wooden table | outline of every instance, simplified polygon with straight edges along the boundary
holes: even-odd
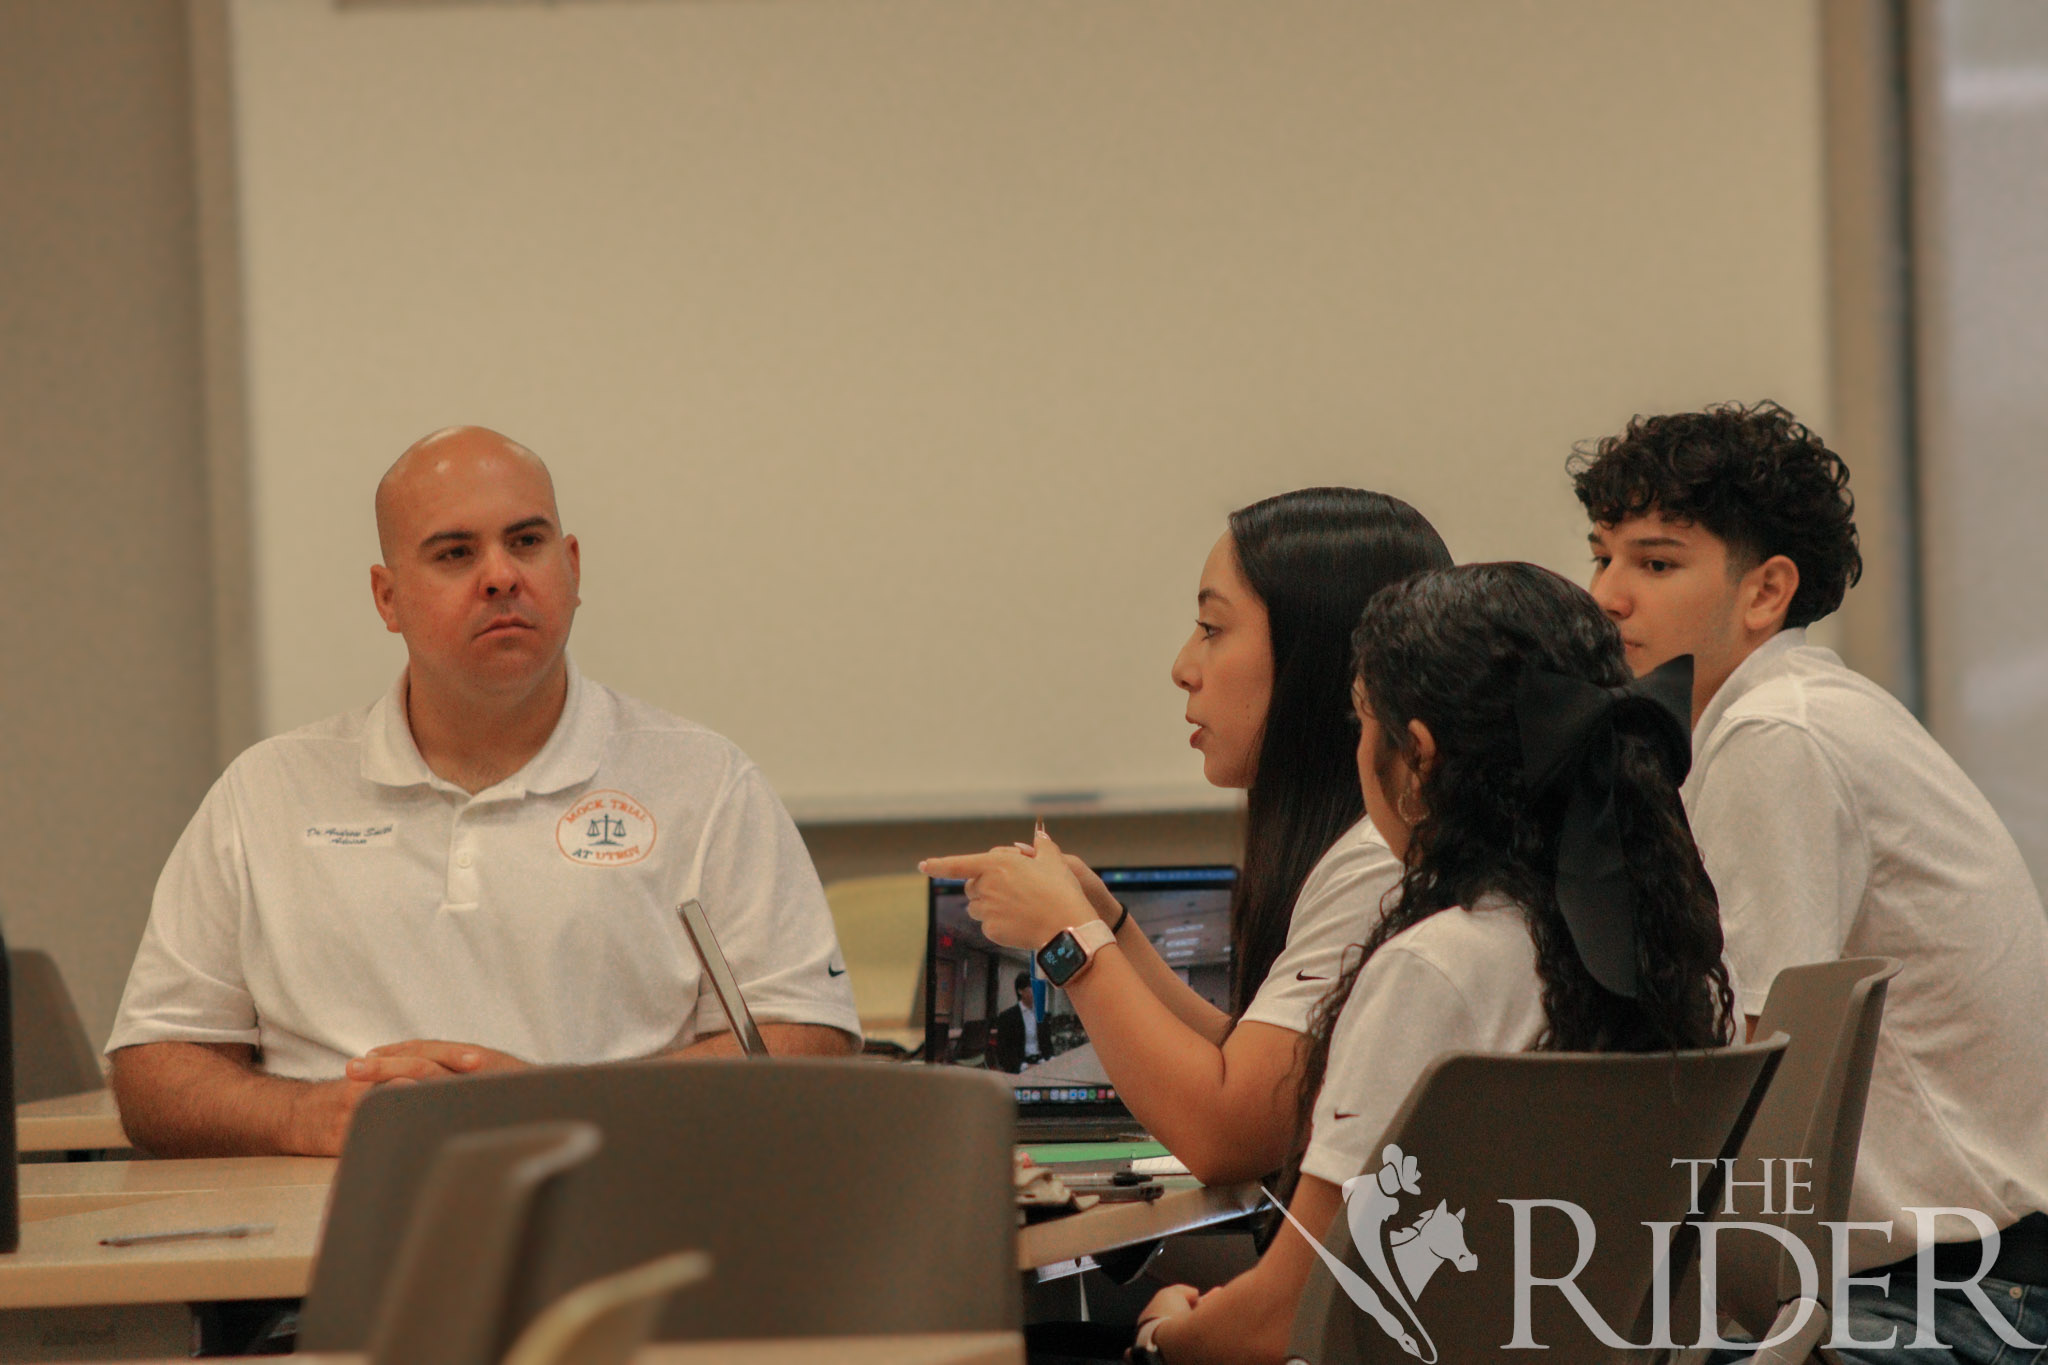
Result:
[[[1233,1220],[1258,1209],[1266,1197],[1256,1183],[1208,1188],[1188,1179],[1167,1180],[1168,1190],[1158,1200],[1105,1203],[1080,1213],[1019,1229],[1018,1260],[1020,1270],[1037,1270]]]
[[[187,1304],[219,1300],[301,1297],[308,1290],[336,1162],[325,1158],[268,1157],[205,1160],[42,1163],[21,1166],[22,1236],[18,1252],[0,1256],[0,1361],[155,1356],[178,1346]],[[1073,1216],[1019,1230],[1018,1269],[1030,1271],[1228,1221],[1256,1209],[1263,1197],[1255,1185],[1209,1189],[1184,1180],[1156,1201],[1106,1204]],[[853,1365],[1021,1365],[1021,1337],[1000,1333],[987,1335],[662,1345],[637,1357],[643,1365],[825,1365],[831,1361]],[[265,1234],[131,1247],[105,1247],[103,1237],[252,1223],[274,1225]],[[79,1332],[81,1322],[105,1333],[70,1353],[55,1348]],[[307,1356],[307,1365],[363,1365],[356,1357]]]
[[[319,1158],[244,1158],[217,1160],[34,1164],[21,1167],[22,1217],[21,1248],[0,1258],[0,1308],[191,1302],[304,1295],[336,1162]],[[211,1239],[132,1247],[102,1246],[101,1239],[116,1235],[250,1224],[274,1224],[274,1232],[237,1239]]]
[[[19,1167],[23,1227],[19,1251],[0,1256],[0,1361],[96,1360],[157,1356],[187,1347],[192,1329],[191,1303],[229,1299],[301,1296],[306,1290],[336,1163],[332,1159],[275,1157],[212,1160],[33,1163]],[[271,1223],[273,1231],[248,1238],[203,1240],[137,1247],[107,1247],[100,1239],[123,1234],[242,1224]]]
[[[205,1160],[31,1164],[21,1168],[23,1233],[20,1251],[0,1258],[0,1308],[300,1296],[307,1286],[336,1162],[328,1158],[267,1157]],[[1154,1201],[1103,1204],[1082,1213],[1019,1230],[1018,1269],[1030,1270],[1225,1222],[1257,1209],[1263,1197],[1256,1185],[1207,1188],[1187,1180]],[[250,1223],[275,1222],[276,1232],[246,1239],[198,1241],[128,1248],[102,1247],[100,1238],[126,1233]]]
[[[20,1152],[125,1149],[132,1145],[123,1131],[111,1090],[100,1090],[17,1105],[17,1147]]]
[[[1023,1337],[1018,1333],[992,1332],[649,1344],[633,1356],[633,1365],[1025,1365]],[[298,1365],[367,1365],[367,1356],[350,1353],[310,1353],[291,1356]],[[185,1365],[165,1359],[152,1365]]]

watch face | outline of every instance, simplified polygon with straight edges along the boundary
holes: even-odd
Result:
[[[1036,958],[1047,979],[1055,986],[1064,985],[1087,960],[1087,954],[1070,931],[1064,930],[1039,951]]]

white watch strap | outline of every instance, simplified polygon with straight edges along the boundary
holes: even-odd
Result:
[[[1099,951],[1116,940],[1111,928],[1098,918],[1072,927],[1070,931],[1090,959]]]

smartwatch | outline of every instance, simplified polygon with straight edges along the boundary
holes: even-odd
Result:
[[[1110,928],[1099,919],[1091,919],[1085,923],[1060,932],[1037,952],[1036,960],[1045,978],[1055,987],[1064,987],[1090,963],[1097,952],[1115,941]]]

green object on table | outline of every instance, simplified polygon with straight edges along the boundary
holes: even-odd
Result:
[[[1135,1142],[1051,1143],[1024,1146],[1023,1150],[1036,1164],[1045,1165],[1078,1162],[1096,1162],[1137,1159],[1169,1155],[1168,1150],[1156,1141]]]

